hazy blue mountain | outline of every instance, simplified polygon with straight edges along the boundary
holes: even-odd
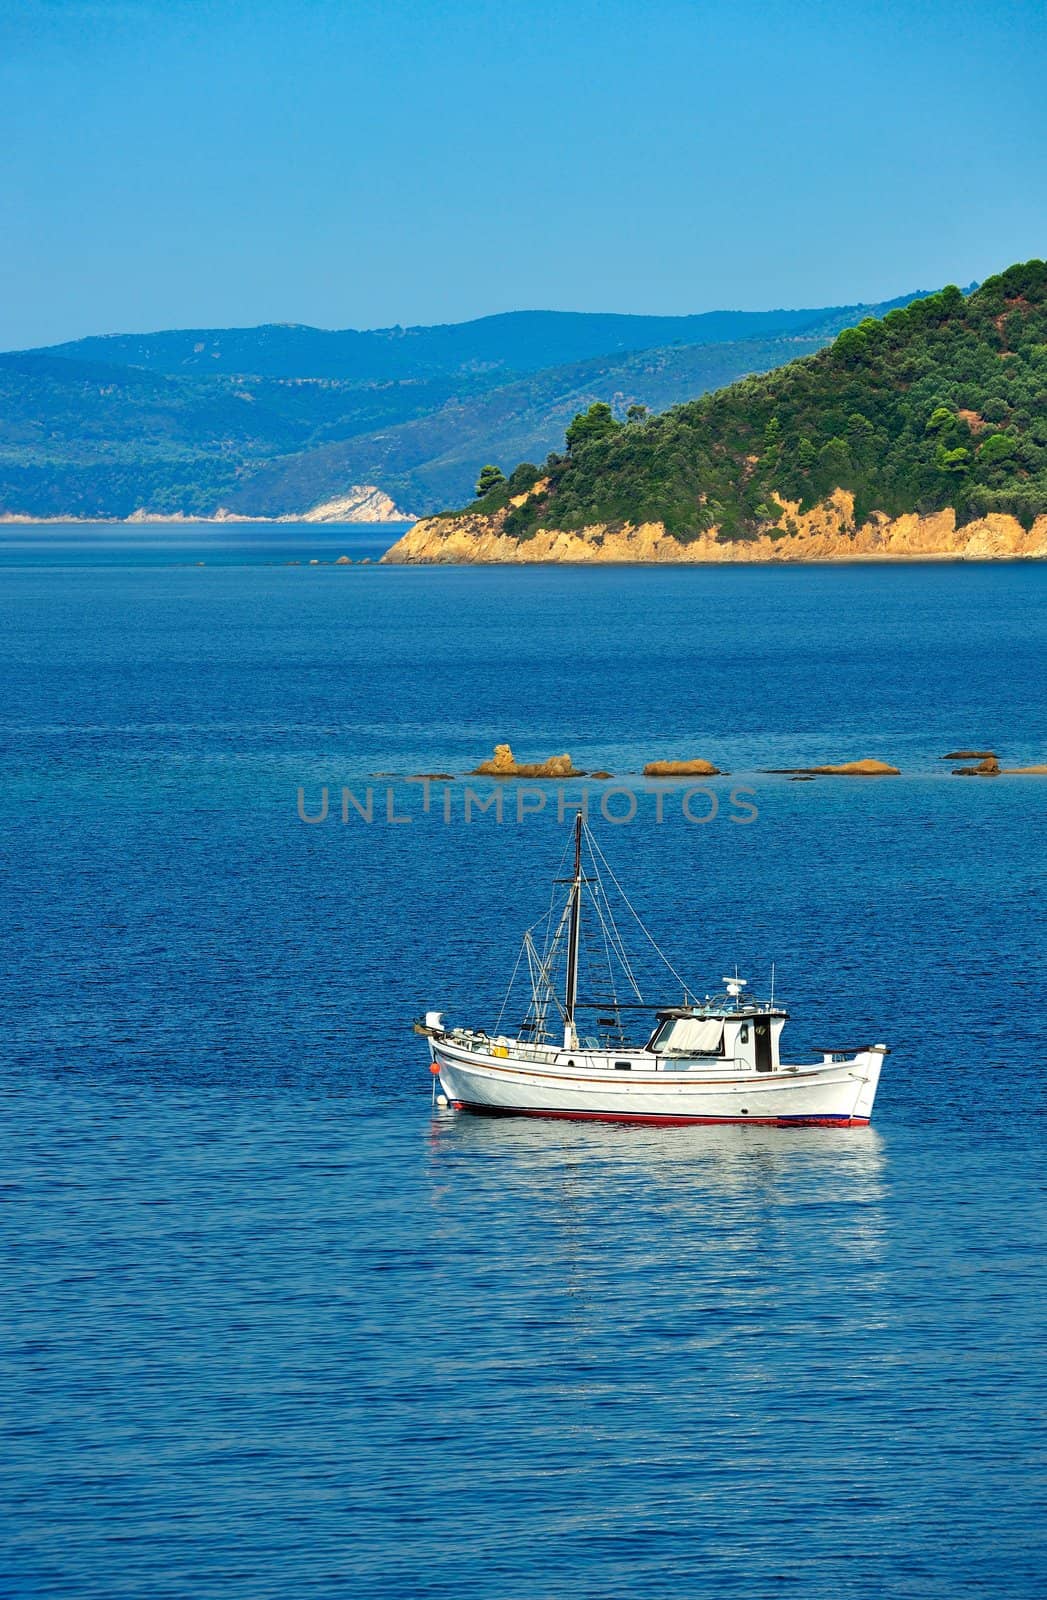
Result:
[[[301,512],[357,483],[375,484],[416,514],[467,498],[482,464],[541,458],[560,443],[573,412],[603,398],[619,409],[637,401],[658,410],[820,348],[843,327],[914,298],[907,296],[880,306],[758,313],[720,312],[676,318],[525,312],[440,328],[334,333],[290,327],[91,338],[45,350],[0,354],[0,512],[124,517],[141,507],[159,513],[212,514],[220,505],[255,516]],[[726,337],[740,328],[750,337]]]
[[[246,329],[208,329],[91,337],[48,348],[46,354],[77,360],[138,367],[167,374],[211,374],[340,379],[356,382],[396,380],[491,369],[521,374],[601,356],[676,344],[696,345],[795,334],[842,316],[846,326],[874,309],[856,306],[758,312],[719,311],[683,316],[656,316],[540,311],[509,312],[459,324],[376,330],[321,330],[305,326],[276,324]]]

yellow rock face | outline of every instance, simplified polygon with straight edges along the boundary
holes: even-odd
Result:
[[[566,753],[552,757],[541,763],[529,763],[521,764],[516,761],[509,744],[500,744],[495,747],[493,758],[480,764],[471,775],[526,778],[567,777],[585,775],[576,771],[573,767],[570,755]]]
[[[866,758],[860,760],[837,764],[830,764],[797,768],[769,769],[798,778],[808,778],[821,775],[870,776],[900,775],[900,769],[879,760]]]
[[[683,776],[713,776],[719,774],[720,769],[708,761],[699,760],[667,761],[657,761],[646,764],[643,769],[643,776],[661,778]]]
[[[913,512],[894,519],[876,511],[856,529],[854,522],[854,496],[838,488],[823,503],[802,514],[798,504],[779,499],[781,518],[755,539],[719,543],[715,528],[686,544],[674,538],[661,523],[628,524],[617,530],[598,524],[572,533],[539,528],[531,539],[519,541],[501,532],[507,511],[488,517],[429,518],[418,523],[382,557],[385,563],[534,563],[538,562],[609,563],[753,563],[894,559],[1009,559],[1047,556],[1047,515],[1039,517],[1028,532],[1012,516],[994,513],[958,528],[953,509],[922,516]]]
[[[497,744],[495,748],[492,760],[485,762],[477,769],[478,773],[488,773],[492,775],[510,775],[515,772],[517,764],[510,746],[506,744]]]

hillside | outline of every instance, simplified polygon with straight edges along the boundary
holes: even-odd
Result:
[[[224,504],[231,507],[241,485],[260,467],[324,447],[329,441],[397,426],[408,418],[440,409],[452,394],[471,392],[468,378],[384,385],[285,379],[170,376],[148,371],[28,353],[0,355],[0,513],[126,517],[140,507],[156,513],[208,514]],[[366,476],[309,485],[300,504],[261,508],[266,515],[305,509],[354,483],[373,481]]]
[[[846,307],[820,311],[709,314],[690,318],[605,317],[554,313],[520,313],[448,329],[412,330],[405,335],[325,334],[306,329],[260,329],[83,340],[54,350],[0,355],[0,513],[126,517],[140,508],[154,514],[211,515],[220,507],[245,516],[291,516],[346,493],[352,485],[375,485],[412,512],[424,513],[467,495],[486,461],[544,455],[558,443],[573,412],[602,399],[622,413],[634,401],[656,409],[790,359],[800,350],[815,350],[869,308]],[[554,351],[676,334],[682,329],[696,342],[599,354],[531,371]],[[354,377],[338,353],[338,341],[364,341]],[[407,376],[379,376],[390,348]],[[723,339],[737,329],[764,329],[760,338]],[[242,361],[267,370],[233,374],[223,369]],[[332,371],[341,359],[340,375],[316,376],[325,361]],[[119,365],[117,355],[141,364]]]
[[[307,502],[310,495],[336,493],[341,483],[367,478],[381,485],[394,499],[424,514],[459,498],[473,487],[482,466],[491,460],[510,463],[522,458],[541,459],[559,444],[574,413],[602,400],[623,417],[630,404],[644,404],[654,412],[752,373],[764,372],[826,345],[847,323],[848,312],[840,312],[805,333],[786,337],[660,348],[552,368],[476,394],[464,388],[438,409],[395,425],[287,456],[244,476],[229,502],[234,509],[256,515],[269,506],[283,513]]]
[[[1025,531],[1047,514],[1047,264],[1033,260],[990,279],[967,298],[954,286],[841,333],[830,347],[765,375],[750,378],[650,419],[622,423],[598,408],[572,423],[566,453],[551,455],[542,471],[528,467],[460,514],[422,525],[400,547],[400,559],[425,548],[431,560],[442,539],[457,538],[459,551],[490,535],[520,549],[549,531],[570,534],[596,529],[601,543],[644,527],[679,547],[787,541],[818,531],[847,539],[905,517],[946,520],[955,531],[980,519],[1003,516]]]

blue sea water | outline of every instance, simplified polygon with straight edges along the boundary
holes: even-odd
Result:
[[[3,1271],[0,1368],[0,1595],[18,1597],[400,1597],[1031,1596],[1043,1590],[1043,840],[1047,779],[951,779],[945,750],[986,747],[1015,765],[1046,759],[1047,568],[1040,564],[726,569],[399,569],[359,564],[387,543],[386,529],[4,529],[0,538]],[[464,823],[464,781],[433,786],[427,813],[414,772],[465,772],[505,738],[523,759],[561,751],[617,774],[610,823],[590,785],[593,825],[610,862],[677,967],[706,988],[736,963],[763,989],[773,960],[793,1051],[876,1037],[892,1046],[869,1130],[647,1129],[461,1118],[432,1111],[425,1051],[408,1024],[427,1005],[483,1022],[498,1008],[522,928],[543,912],[563,841],[552,785],[543,811],[516,819],[518,784],[504,788],[505,814]],[[635,776],[645,760],[683,755],[716,759],[718,815],[699,825]],[[899,764],[899,779],[794,783],[761,769],[865,756]],[[371,786],[376,820],[340,819],[343,786],[363,804]],[[734,788],[750,790],[756,821],[731,822]]]

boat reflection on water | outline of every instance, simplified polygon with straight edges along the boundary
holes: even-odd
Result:
[[[670,1241],[686,1251],[702,1238],[731,1253],[751,1249],[762,1255],[816,1231],[819,1255],[839,1252],[839,1265],[877,1262],[882,1250],[884,1226],[881,1206],[886,1194],[887,1156],[883,1136],[872,1127],[850,1129],[844,1139],[818,1129],[781,1130],[756,1126],[722,1125],[656,1129],[594,1123],[569,1125],[525,1119],[475,1119],[440,1110],[432,1116],[430,1175],[446,1226],[469,1191],[470,1203],[523,1211],[555,1232],[558,1220],[591,1221],[625,1250],[644,1237],[660,1256]]]
[[[818,1405],[842,1377],[852,1394],[874,1378],[868,1344],[882,1331],[890,1296],[892,1243],[884,1139],[873,1129],[853,1129],[845,1139],[818,1131],[729,1126],[653,1130],[610,1125],[476,1119],[438,1112],[431,1125],[429,1175],[432,1213],[440,1246],[434,1264],[444,1337],[433,1369],[441,1381],[456,1382],[462,1351],[493,1342],[499,1350],[484,1372],[485,1382],[540,1383],[571,1418],[571,1438],[582,1453],[601,1448],[608,1411],[636,1406],[638,1415],[673,1412],[680,1472],[688,1478],[699,1458],[712,1465],[728,1448],[708,1407],[735,1429],[761,1431],[763,1415]],[[861,1372],[853,1370],[858,1351],[868,1355]]]

